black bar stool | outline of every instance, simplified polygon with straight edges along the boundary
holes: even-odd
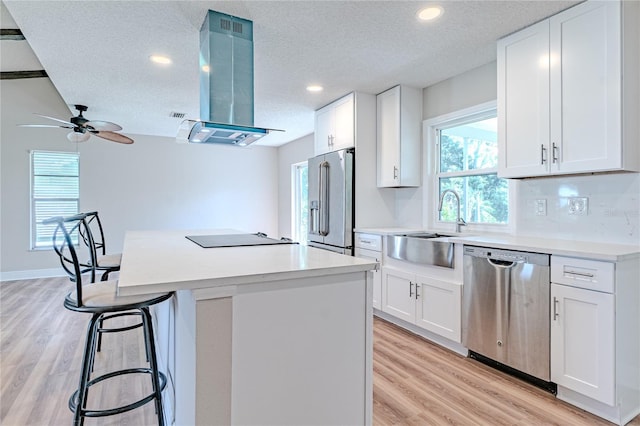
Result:
[[[53,236],[53,246],[61,261],[63,267],[75,284],[75,291],[69,292],[64,301],[65,308],[74,311],[92,314],[87,330],[81,374],[78,388],[69,399],[69,407],[74,414],[74,425],[83,425],[85,417],[102,417],[123,413],[139,407],[154,400],[159,425],[164,425],[162,398],[162,391],[166,384],[166,376],[158,370],[152,321],[149,307],[171,298],[174,293],[161,293],[137,296],[129,296],[121,297],[116,294],[117,280],[101,281],[86,285],[82,285],[82,274],[89,273],[95,274],[95,265],[92,270],[79,260],[76,245],[80,238],[80,228],[88,237],[92,246],[92,234],[87,230],[86,213],[69,217],[56,217],[44,220],[42,224],[57,224]],[[100,323],[107,315],[129,315],[132,309],[140,312],[149,367],[131,368],[106,373],[94,378],[90,378],[95,359]],[[87,408],[87,398],[91,386],[117,376],[131,374],[147,374],[151,377],[152,393],[134,402],[115,408],[100,410]],[[110,331],[123,331],[140,326],[136,325]]]
[[[108,280],[109,274],[120,270],[122,253],[117,253],[107,254],[106,245],[103,226],[97,211],[81,213],[86,215],[84,221],[86,226],[79,227],[78,232],[90,256],[82,266],[90,269],[94,268],[91,277],[91,282],[95,282],[97,274],[101,272],[100,280],[104,281]],[[104,320],[125,315],[126,314],[117,314],[103,317],[99,323],[99,331],[97,345],[97,352],[101,351],[102,334],[106,333],[122,331],[118,329],[103,328],[103,324]],[[138,311],[129,315],[141,315]],[[142,326],[141,322],[138,326]]]
[[[96,271],[102,271],[101,280],[106,281],[111,272],[115,272],[120,270],[122,253],[115,253],[107,254],[106,246],[103,227],[97,211],[86,212],[85,224],[87,225],[86,229],[79,229],[80,236],[82,237],[84,244],[88,246],[91,242],[95,251],[95,260],[94,262]],[[91,234],[91,238],[89,238],[89,231]]]

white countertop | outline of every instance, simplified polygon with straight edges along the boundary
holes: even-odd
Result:
[[[631,245],[624,245],[594,242],[576,241],[533,237],[502,235],[479,235],[466,237],[462,236],[449,238],[454,242],[472,245],[487,246],[497,248],[535,252],[540,252],[549,254],[615,262],[633,258],[640,257],[640,247]]]
[[[448,240],[457,243],[498,248],[504,249],[546,253],[550,254],[615,262],[640,257],[640,246],[605,243],[566,240],[525,236],[516,236],[505,234],[488,234],[472,233],[468,235],[461,233],[455,236],[449,237]],[[388,235],[415,232],[436,232],[451,235],[456,233],[445,231],[424,230],[398,227],[399,228],[359,228],[354,231],[359,232],[383,235]]]
[[[118,288],[119,294],[124,295],[145,294],[186,289],[208,288],[229,285],[237,285],[261,282],[357,272],[374,269],[376,263],[369,260],[356,258],[297,244],[215,248],[203,248],[187,239],[185,235],[206,235],[239,233],[232,230],[173,230],[171,231],[128,231],[125,236]]]
[[[381,235],[389,235],[407,233],[419,232],[423,232],[423,230],[419,228],[414,228],[392,227],[387,227],[383,228],[355,228],[354,232],[359,233],[365,233]]]

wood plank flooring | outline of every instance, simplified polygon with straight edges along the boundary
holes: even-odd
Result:
[[[380,319],[374,320],[374,425],[573,425],[612,425],[606,421],[555,399],[552,395],[470,359],[465,358],[424,340]],[[84,342],[84,335],[89,316],[65,310],[61,302],[72,286],[66,277],[0,283],[0,424],[4,426],[41,425],[69,425],[73,418],[67,406],[70,394],[77,386]],[[104,336],[103,350],[96,359],[96,372],[135,366],[137,361],[145,358],[139,330]],[[96,385],[91,407],[111,407],[148,392],[148,378],[123,378],[120,383],[110,382],[108,386]],[[103,419],[87,419],[86,425],[136,425],[157,424],[153,406],[148,405],[128,413]],[[636,417],[629,425],[640,426],[640,417]]]

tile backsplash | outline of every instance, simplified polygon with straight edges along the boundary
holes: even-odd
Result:
[[[640,173],[613,173],[612,174],[571,176],[522,180],[516,182],[518,196],[516,202],[516,235],[535,236],[586,241],[640,245]],[[546,215],[540,212],[540,205],[545,203],[546,199]]]

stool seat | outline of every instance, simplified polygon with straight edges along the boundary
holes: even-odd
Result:
[[[117,280],[112,280],[108,281],[101,281],[88,285],[83,286],[82,293],[82,306],[78,307],[76,291],[69,293],[65,300],[65,307],[74,311],[91,312],[110,312],[136,309],[143,306],[158,303],[171,297],[172,293],[157,293],[145,295],[127,296],[119,296],[116,294],[117,290]]]
[[[97,267],[100,269],[108,269],[119,270],[122,256],[121,252],[116,254],[100,255],[97,256]]]

